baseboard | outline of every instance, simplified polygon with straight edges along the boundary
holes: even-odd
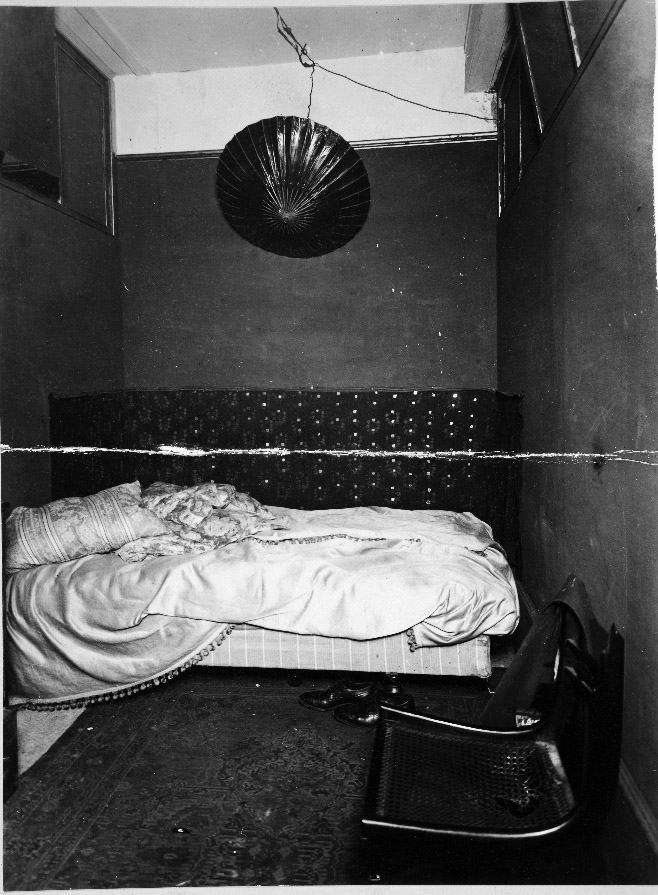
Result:
[[[620,771],[620,786],[623,793],[640,824],[652,849],[658,859],[658,820],[647,804],[624,762],[622,760]]]
[[[642,885],[658,883],[658,820],[647,803],[623,760],[620,767],[619,788],[608,817],[608,828],[609,870],[613,883]]]
[[[658,884],[658,821],[635,782],[623,759],[620,766],[618,791],[612,806],[608,820],[609,870],[614,882],[621,884]],[[533,621],[540,611],[521,584],[517,580],[517,587],[523,616]]]

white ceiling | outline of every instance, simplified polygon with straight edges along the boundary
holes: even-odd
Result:
[[[294,51],[277,32],[277,18],[273,7],[186,7],[115,6],[111,7],[78,7],[77,12],[84,16],[94,29],[125,61],[131,71],[139,74],[189,71],[295,62],[297,58]],[[450,47],[463,47],[468,13],[468,4],[423,4],[419,5],[305,6],[279,7],[280,13],[301,43],[306,44],[312,59],[321,60],[411,52]]]

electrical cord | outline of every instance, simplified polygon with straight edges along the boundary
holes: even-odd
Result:
[[[464,116],[486,121],[494,121],[494,118],[467,112],[461,112],[433,107],[395,94],[389,91],[366,84],[339,72],[327,68],[310,57],[306,44],[301,44],[280,14],[279,10],[275,6],[274,10],[277,16],[277,31],[295,51],[302,66],[311,69],[311,88],[307,116],[310,117],[311,100],[313,89],[313,76],[316,67],[327,73],[340,77],[356,85],[388,96],[399,101],[429,110],[445,114]]]

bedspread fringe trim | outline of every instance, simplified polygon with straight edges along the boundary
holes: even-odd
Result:
[[[55,711],[82,708],[95,703],[111,701],[131,696],[166,683],[200,662],[224,642],[227,637],[231,634],[235,626],[229,625],[219,636],[193,656],[176,668],[148,680],[113,691],[88,696],[53,702],[34,702],[28,701],[16,704],[11,707],[18,710],[39,711]]]
[[[261,538],[253,536],[250,539],[264,546],[286,546],[290,544],[304,544],[323,543],[330,540],[341,539],[356,542],[383,542],[388,539],[384,537],[359,537],[343,533],[331,533],[333,534],[311,536],[289,537],[274,540]],[[418,540],[416,539],[406,539],[409,540]]]
[[[413,652],[420,648],[420,647],[417,641],[414,628],[411,628],[406,631],[407,640],[410,652]]]

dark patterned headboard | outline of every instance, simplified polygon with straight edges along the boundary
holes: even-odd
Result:
[[[513,562],[518,560],[518,462],[505,456],[519,450],[521,429],[520,397],[484,390],[340,390],[128,390],[51,399],[51,443],[54,447],[75,446],[116,449],[110,452],[56,453],[52,456],[53,498],[81,495],[137,478],[145,486],[158,479],[186,485],[204,481],[229,482],[264,503],[299,508],[333,508],[361,504],[417,509],[436,508],[471,512],[489,523]],[[186,456],[159,451],[161,445],[202,449],[200,455]]]

